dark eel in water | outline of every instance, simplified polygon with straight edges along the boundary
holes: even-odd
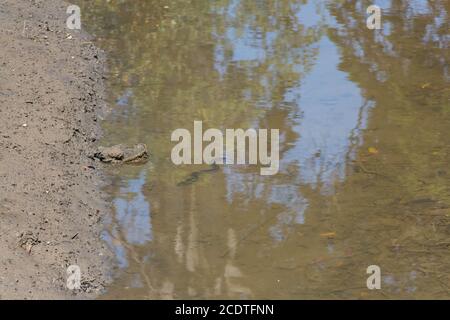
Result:
[[[195,182],[199,180],[199,179],[202,174],[215,172],[219,170],[219,166],[215,163],[214,163],[210,165],[210,168],[206,169],[200,170],[193,172],[180,182],[176,184],[178,185],[176,186],[186,186],[190,185]]]

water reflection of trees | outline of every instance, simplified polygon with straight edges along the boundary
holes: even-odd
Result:
[[[344,28],[329,28],[329,36],[341,49],[343,57],[340,67],[361,87],[366,97],[374,102],[375,106],[371,113],[369,129],[364,135],[365,143],[358,156],[368,170],[378,172],[379,176],[367,175],[362,172],[351,175],[338,192],[338,201],[340,208],[346,211],[347,219],[335,222],[339,231],[348,235],[347,246],[369,251],[348,265],[346,269],[358,271],[364,263],[368,265],[375,261],[382,263],[386,274],[385,292],[396,297],[448,297],[448,275],[445,270],[450,265],[450,261],[442,245],[448,237],[448,217],[444,214],[450,205],[449,186],[447,173],[449,148],[450,93],[449,89],[449,19],[450,7],[448,1],[383,1],[383,30],[375,31],[359,26],[366,16],[365,10],[369,1],[337,1],[329,6],[331,13]],[[366,156],[368,147],[376,147],[380,153],[375,156]]]
[[[396,154],[385,155],[396,158],[386,160],[387,170],[405,170],[395,178],[413,195],[418,188],[424,188],[429,196],[441,198],[445,195],[446,181],[437,177],[424,186],[421,180],[429,173],[431,164],[437,170],[444,164],[448,138],[446,121],[449,117],[449,84],[450,80],[449,65],[449,13],[450,7],[448,1],[424,1],[419,4],[413,1],[391,1],[385,9],[383,16],[383,30],[377,33],[350,22],[363,20],[365,16],[365,6],[358,1],[340,1],[339,5],[330,6],[330,11],[339,23],[346,24],[345,28],[329,29],[329,35],[339,46],[343,53],[342,69],[349,73],[350,77],[363,88],[366,97],[376,102],[376,106],[371,116],[373,133],[368,134],[367,144],[387,144]]]
[[[317,50],[313,45],[319,38],[322,30],[320,25],[305,27],[296,16],[304,1],[294,3],[290,1],[266,1],[262,4],[251,1],[191,1],[170,1],[163,6],[157,1],[134,1],[126,2],[112,1],[106,7],[103,2],[89,3],[89,19],[99,26],[100,41],[111,53],[112,90],[117,96],[120,105],[128,105],[125,116],[116,111],[111,125],[115,130],[107,130],[108,139],[114,141],[125,136],[136,141],[148,141],[148,134],[160,129],[160,134],[153,134],[149,149],[158,150],[152,184],[156,186],[152,192],[146,191],[151,199],[152,213],[161,212],[165,215],[151,220],[160,226],[154,229],[156,235],[148,249],[165,255],[163,260],[171,266],[163,272],[158,268],[149,267],[148,273],[157,271],[153,278],[162,282],[156,287],[164,287],[162,278],[185,282],[184,288],[191,293],[212,290],[219,294],[222,286],[234,287],[237,293],[249,295],[249,290],[230,278],[239,277],[240,270],[231,262],[234,258],[233,237],[240,239],[240,234],[233,236],[236,232],[244,232],[265,217],[258,214],[264,210],[264,198],[249,199],[252,212],[249,217],[241,218],[237,212],[242,205],[237,198],[230,206],[223,198],[227,193],[225,176],[205,178],[195,186],[185,190],[174,187],[178,179],[191,169],[184,171],[168,169],[166,156],[171,151],[166,136],[175,128],[192,126],[193,120],[203,120],[208,126],[224,128],[249,127],[257,126],[282,128],[286,147],[298,137],[291,128],[298,112],[296,103],[286,103],[285,96],[289,90],[299,86],[301,80],[311,67]],[[203,243],[212,236],[214,244],[211,248]],[[167,254],[175,240],[175,254]],[[187,272],[192,275],[183,280],[179,277]],[[117,130],[118,124],[124,124],[123,128]],[[228,253],[222,258],[219,251]],[[245,228],[239,231],[241,222]],[[213,282],[217,288],[210,288]],[[158,244],[163,237],[166,241]]]
[[[327,29],[328,35],[341,50],[342,56],[340,67],[364,92],[365,100],[375,104],[362,150],[377,145],[381,157],[371,157],[366,165],[394,178],[395,182],[356,171],[333,195],[324,196],[311,186],[298,179],[301,169],[294,163],[287,163],[280,174],[269,179],[259,178],[256,167],[242,170],[227,169],[215,175],[206,176],[189,188],[175,188],[176,182],[193,168],[173,169],[167,157],[170,153],[169,134],[174,128],[191,128],[193,120],[203,120],[207,126],[223,128],[251,127],[282,128],[282,153],[288,153],[300,138],[296,129],[302,116],[298,107],[298,88],[314,64],[318,52],[317,43],[325,30],[321,22],[307,28],[297,16],[307,1],[222,1],[122,1],[85,1],[93,27],[97,26],[102,45],[111,52],[111,89],[120,103],[106,132],[109,141],[146,141],[155,152],[155,167],[140,190],[150,201],[154,238],[149,244],[132,246],[127,252],[129,265],[121,280],[123,287],[135,282],[135,295],[142,296],[185,297],[303,297],[358,296],[364,283],[364,270],[368,255],[392,263],[390,247],[411,236],[406,230],[414,226],[392,216],[393,210],[405,210],[404,205],[420,190],[424,197],[446,201],[448,186],[444,175],[432,175],[433,170],[440,170],[448,152],[446,120],[448,116],[448,55],[448,18],[441,12],[449,12],[446,1],[430,1],[430,12],[418,15],[409,1],[394,1],[390,14],[384,16],[384,32],[374,32],[365,28],[365,1],[333,1],[328,6],[330,14],[343,27]],[[336,231],[337,239],[325,239],[319,235],[328,230]],[[300,228],[306,207],[309,211],[307,224]],[[405,271],[411,258],[402,254]],[[357,135],[364,129],[358,116]],[[445,235],[438,225],[437,238]],[[387,243],[387,239],[397,239],[397,243]],[[407,210],[420,210],[412,204]],[[421,237],[423,229],[414,235]],[[402,224],[400,235],[395,235]]]

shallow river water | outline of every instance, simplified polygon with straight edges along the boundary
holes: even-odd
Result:
[[[103,298],[257,298],[261,299],[340,298],[450,298],[450,3],[446,0],[327,1],[323,0],[120,0],[80,0],[83,22],[109,56],[108,82],[112,112],[104,122],[103,145],[147,143],[152,160],[144,166],[111,167],[111,184],[107,189],[115,210],[107,220],[103,236],[117,258],[116,278]],[[280,130],[280,171],[274,176],[262,176],[257,165],[224,165],[213,171],[202,165],[175,166],[171,160],[171,133],[179,127],[193,131],[194,120],[202,120],[204,128],[263,128]],[[381,31],[366,28],[366,8],[373,2],[383,9]],[[375,264],[381,268],[381,290],[367,290],[367,267]],[[189,183],[179,183],[201,170],[205,170]]]

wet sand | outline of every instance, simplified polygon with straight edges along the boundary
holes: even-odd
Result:
[[[100,237],[103,216],[109,210],[101,190],[104,179],[97,165],[88,157],[92,152],[100,135],[99,118],[105,106],[103,99],[104,54],[93,45],[86,33],[66,28],[66,11],[68,4],[60,0],[30,1],[5,0],[0,3],[0,44],[0,179],[0,299],[41,299],[92,298],[101,293],[107,280],[106,266],[110,255]],[[76,264],[81,268],[81,290],[70,291],[66,288],[67,266]]]

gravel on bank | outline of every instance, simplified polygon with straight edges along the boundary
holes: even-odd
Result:
[[[98,166],[90,158],[100,134],[99,118],[105,106],[103,85],[105,60],[103,52],[96,48],[86,33],[66,28],[68,3],[60,0],[1,0],[0,5],[0,251],[0,299],[68,299],[91,298],[100,294],[109,278],[107,267],[111,254],[101,240],[102,220],[109,210],[101,189],[104,180]],[[68,265],[78,265],[81,270],[81,290],[69,290],[66,286]]]

